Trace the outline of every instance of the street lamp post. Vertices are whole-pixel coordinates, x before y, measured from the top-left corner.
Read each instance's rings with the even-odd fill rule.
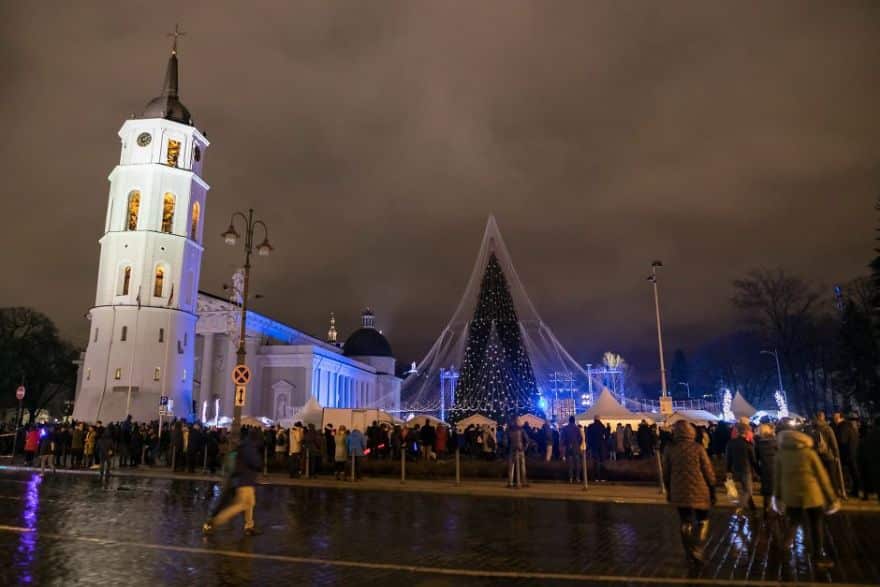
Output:
[[[661,376],[661,383],[662,397],[666,398],[668,394],[667,389],[666,375],[663,348],[660,311],[657,278],[657,268],[662,267],[663,263],[656,259],[652,264],[652,273],[647,279],[652,282],[655,302],[655,309],[657,329]]]
[[[778,352],[775,348],[774,350],[763,350],[759,353],[773,356],[775,360],[777,371],[779,390],[783,395],[783,397],[787,404],[787,396],[783,386],[783,381],[781,371],[780,361],[779,359]]]
[[[235,229],[236,219],[240,218],[245,223],[244,238],[245,259],[243,281],[240,326],[240,333],[237,352],[237,365],[246,365],[246,348],[245,343],[247,310],[249,287],[249,277],[251,265],[251,258],[254,248],[254,233],[257,226],[261,226],[264,232],[264,239],[256,248],[257,254],[261,256],[268,256],[273,249],[268,240],[268,230],[266,225],[263,221],[254,219],[254,209],[249,209],[247,215],[242,212],[236,212],[232,214],[229,227],[221,236],[228,245],[234,246],[237,242],[241,235]],[[230,431],[232,444],[237,446],[240,435],[242,406],[236,401],[234,406],[232,426]]]
[[[688,400],[692,399],[691,398],[691,395],[689,383],[685,382],[678,382],[678,385],[685,386],[686,388]]]

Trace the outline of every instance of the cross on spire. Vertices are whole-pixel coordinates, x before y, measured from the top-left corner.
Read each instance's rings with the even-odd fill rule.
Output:
[[[177,46],[178,38],[187,35],[184,31],[180,30],[179,24],[175,24],[175,28],[173,32],[170,33],[166,36],[173,38],[172,54],[176,55],[177,51]]]

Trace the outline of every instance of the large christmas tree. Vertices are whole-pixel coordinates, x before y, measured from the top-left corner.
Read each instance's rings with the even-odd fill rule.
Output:
[[[457,394],[454,419],[458,420],[474,413],[481,413],[499,422],[505,421],[509,416],[535,411],[537,400],[537,388],[530,360],[523,344],[517,315],[505,276],[493,252],[488,261],[481,283],[480,292],[473,318],[469,323],[468,334]]]

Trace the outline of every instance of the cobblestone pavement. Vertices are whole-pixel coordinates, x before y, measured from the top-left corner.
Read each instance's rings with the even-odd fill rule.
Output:
[[[237,585],[241,584],[364,585],[548,585],[595,584],[618,585],[736,584],[771,585],[789,581],[872,585],[880,583],[880,514],[868,512],[845,511],[829,519],[829,548],[837,564],[830,572],[812,568],[801,534],[793,550],[782,557],[774,554],[773,542],[760,520],[739,519],[730,509],[715,510],[708,552],[710,560],[700,575],[689,574],[678,542],[676,513],[668,506],[434,494],[360,491],[322,487],[259,487],[256,518],[264,533],[252,538],[242,537],[241,520],[205,539],[199,529],[217,494],[217,485],[208,481],[118,477],[103,483],[96,477],[5,472],[0,479],[0,584]]]

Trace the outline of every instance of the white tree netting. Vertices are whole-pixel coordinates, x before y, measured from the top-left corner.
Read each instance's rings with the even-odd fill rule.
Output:
[[[542,321],[524,288],[515,269],[494,217],[489,216],[477,258],[460,303],[451,319],[427,354],[417,366],[416,373],[412,373],[404,380],[401,395],[402,411],[414,413],[445,413],[446,417],[470,413],[487,411],[485,405],[469,405],[457,399],[453,401],[449,372],[461,373],[467,342],[470,323],[473,319],[480,294],[482,280],[491,256],[494,254],[506,280],[518,320],[522,343],[528,355],[540,398],[539,408],[548,412],[553,400],[571,400],[576,408],[584,409],[582,397],[589,389],[587,373],[560,344],[547,324]],[[596,395],[603,390],[602,382],[593,376],[593,391]],[[442,383],[445,391],[441,400],[441,371],[447,372],[447,380]]]

